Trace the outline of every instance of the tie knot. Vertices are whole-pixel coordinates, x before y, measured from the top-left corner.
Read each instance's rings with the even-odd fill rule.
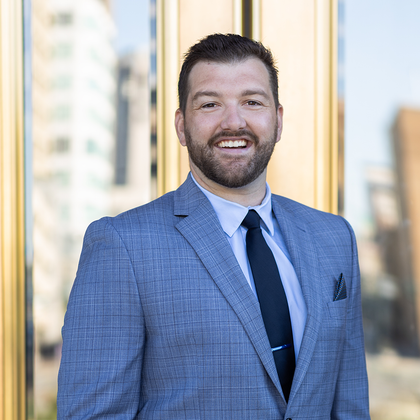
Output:
[[[248,213],[242,222],[241,225],[247,228],[247,229],[260,228],[260,217],[256,211],[254,210],[249,210]]]

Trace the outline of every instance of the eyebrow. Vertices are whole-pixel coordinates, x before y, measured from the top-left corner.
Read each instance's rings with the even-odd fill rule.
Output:
[[[242,96],[247,96],[260,95],[266,98],[266,99],[270,99],[270,97],[268,93],[267,93],[263,90],[257,89],[253,89],[255,90],[247,90],[242,92]]]
[[[241,96],[247,96],[260,95],[270,100],[270,96],[263,90],[257,89],[249,89],[242,92]],[[210,97],[220,97],[219,93],[215,91],[199,91],[194,94],[192,101],[193,102],[203,96]]]
[[[212,97],[219,97],[220,95],[218,92],[214,91],[199,91],[195,93],[192,99],[193,102],[197,100],[199,98],[203,96]]]

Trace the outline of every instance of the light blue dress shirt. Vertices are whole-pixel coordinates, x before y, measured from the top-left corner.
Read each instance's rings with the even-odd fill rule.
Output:
[[[307,309],[299,282],[288,251],[281,233],[279,225],[272,211],[271,191],[267,183],[265,197],[261,204],[257,206],[245,207],[237,203],[226,200],[212,193],[200,186],[192,175],[195,183],[210,201],[216,213],[237,260],[254,294],[258,300],[250,266],[246,251],[246,235],[247,229],[243,227],[241,223],[251,208],[258,213],[262,220],[261,226],[263,235],[275,258],[280,274],[288,303],[292,326],[296,361],[299,353],[307,316]]]

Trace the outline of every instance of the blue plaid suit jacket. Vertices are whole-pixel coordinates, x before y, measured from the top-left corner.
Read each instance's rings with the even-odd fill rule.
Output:
[[[63,329],[63,350],[59,376],[58,419],[209,419],[213,420],[330,419],[369,419],[368,396],[361,313],[359,269],[354,235],[348,223],[340,217],[317,211],[282,197],[273,195],[273,208],[299,279],[308,310],[307,321],[288,405],[284,399],[258,304],[239,266],[211,205],[189,176],[180,188],[148,204],[112,218],[104,218],[91,224],[86,233],[76,279],[70,296]],[[342,272],[346,282],[347,298],[333,302],[337,280]]]

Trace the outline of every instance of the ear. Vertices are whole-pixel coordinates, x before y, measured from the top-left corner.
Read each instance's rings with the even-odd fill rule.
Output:
[[[185,129],[184,116],[180,108],[178,108],[175,113],[175,127],[179,141],[182,146],[186,146],[185,133]]]
[[[276,143],[280,141],[283,127],[283,108],[281,104],[280,103],[277,111],[278,127],[277,134]]]

